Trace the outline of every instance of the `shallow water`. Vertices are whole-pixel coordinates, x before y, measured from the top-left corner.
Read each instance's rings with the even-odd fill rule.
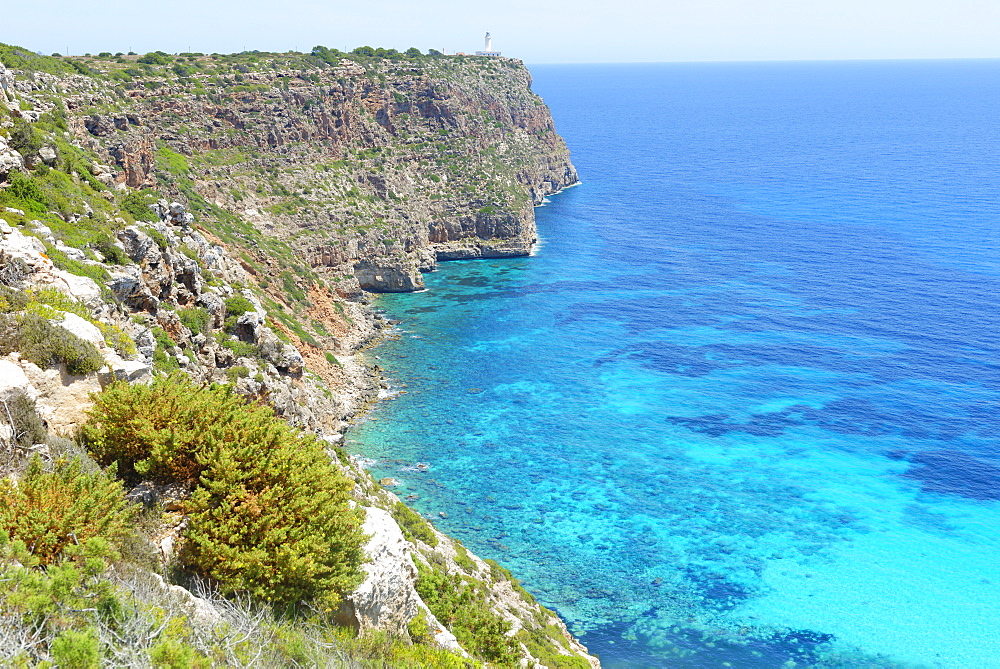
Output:
[[[1000,62],[924,62],[549,66],[533,68],[537,89],[549,104],[584,181],[537,210],[541,244],[531,258],[447,263],[427,277],[428,292],[379,297],[379,307],[400,321],[401,338],[374,351],[401,394],[349,434],[351,450],[376,459],[375,474],[401,479],[400,494],[479,554],[510,567],[545,605],[555,608],[606,666],[775,667],[784,665],[1000,667],[1000,505],[1000,342],[1000,128],[994,119],[1000,96]]]

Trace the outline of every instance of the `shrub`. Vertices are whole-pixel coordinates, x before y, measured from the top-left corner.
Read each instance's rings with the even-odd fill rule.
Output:
[[[243,314],[251,311],[255,311],[255,307],[247,298],[242,295],[235,295],[225,300],[226,314],[227,317],[237,317]]]
[[[480,581],[455,574],[449,574],[444,568],[417,561],[418,575],[416,590],[436,618],[453,632],[463,646],[473,654],[490,662],[506,665],[514,665],[519,658],[519,647],[516,641],[507,635],[511,625],[491,610],[485,603],[487,598],[485,585]]]
[[[52,324],[46,318],[34,313],[25,313],[20,315],[0,314],[0,355],[6,355],[14,351],[20,351],[23,356],[43,369],[57,363],[65,363],[68,373],[75,375],[82,375],[99,370],[104,364],[104,359],[93,344],[74,335],[63,328]]]
[[[13,432],[12,442],[22,448],[28,448],[35,444],[44,442],[47,435],[46,429],[36,410],[35,402],[22,392],[17,392],[7,400],[0,402],[3,406],[3,413],[0,413],[0,423],[10,421]]]
[[[155,221],[158,217],[152,211],[149,206],[155,199],[141,191],[129,190],[122,193],[118,198],[118,204],[120,208],[129,214],[137,221]]]
[[[95,669],[100,667],[100,652],[98,640],[91,630],[84,631],[66,630],[52,641],[51,648],[53,659],[58,666],[68,669]]]
[[[113,478],[114,471],[89,473],[82,470],[80,459],[57,462],[53,471],[45,471],[39,458],[35,456],[24,475],[16,484],[8,478],[0,482],[0,527],[13,539],[22,541],[42,564],[53,564],[67,545],[84,543],[94,536],[118,543],[132,532],[132,522],[137,510],[126,501],[121,484]]]
[[[257,346],[240,340],[229,339],[223,342],[223,346],[232,351],[237,358],[243,357],[254,358],[259,357],[259,349]]]
[[[106,263],[116,265],[121,265],[128,264],[130,260],[124,250],[117,245],[108,235],[103,235],[102,238],[95,242],[91,246],[100,253]]]
[[[197,488],[183,507],[190,520],[180,561],[196,574],[217,583],[223,592],[246,591],[256,598],[286,607],[311,598],[331,607],[342,593],[359,584],[362,553],[361,512],[348,506],[348,493],[353,485],[335,468],[316,437],[305,436],[274,415],[270,408],[248,403],[228,386],[198,386],[176,375],[158,379],[148,386],[114,383],[98,396],[81,434],[96,459],[103,463],[118,462],[126,481],[147,477],[168,481],[197,482]]]
[[[399,525],[406,539],[410,541],[418,539],[429,546],[434,547],[438,546],[438,539],[430,525],[421,515],[402,502],[397,502],[391,511],[392,517]]]
[[[225,373],[229,382],[234,384],[241,378],[247,378],[250,374],[250,370],[245,366],[240,365],[227,369]]]
[[[212,320],[212,316],[206,309],[199,307],[191,307],[178,310],[178,315],[183,325],[189,328],[193,334],[204,334],[208,332],[210,324]]]

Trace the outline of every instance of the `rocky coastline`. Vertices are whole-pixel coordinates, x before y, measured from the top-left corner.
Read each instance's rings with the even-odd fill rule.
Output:
[[[231,383],[242,396],[273,406],[277,415],[327,441],[330,455],[355,483],[353,498],[365,509],[366,580],[344,600],[339,621],[360,633],[376,630],[416,641],[418,636],[463,658],[475,656],[419,595],[420,581],[436,573],[466,584],[506,626],[524,666],[599,666],[552,612],[543,608],[500,566],[477,558],[407,507],[342,449],[345,432],[389,384],[363,354],[391,332],[391,325],[370,307],[369,293],[421,290],[423,274],[444,260],[527,256],[536,238],[533,207],[578,179],[545,105],[530,90],[530,76],[519,61],[461,58],[386,59],[308,54],[263,54],[93,59],[46,59],[13,49],[21,69],[0,67],[0,198],[26,206],[0,206],[0,274],[4,287],[58,328],[93,346],[100,357],[99,369],[76,374],[65,365],[40,365],[15,348],[0,355],[0,401],[28,397],[51,436],[69,436],[85,421],[91,395],[114,381],[146,384],[155,374],[180,373],[202,383]],[[130,494],[167,511],[152,540],[165,568],[173,561],[186,524],[174,491],[150,483]],[[52,459],[59,448],[43,441],[26,450]],[[183,596],[212,619],[212,604],[187,592]]]

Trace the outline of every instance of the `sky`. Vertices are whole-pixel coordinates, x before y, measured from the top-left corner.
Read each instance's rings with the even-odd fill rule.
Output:
[[[493,33],[493,49],[531,63],[572,63],[939,58],[1000,58],[1000,0],[499,0],[325,0],[169,0],[157,2],[138,0],[45,0],[41,2],[2,1],[0,5],[0,41],[47,53],[147,52],[159,49],[168,52],[307,51],[318,44],[343,50],[362,45],[472,52],[482,48],[485,31]]]

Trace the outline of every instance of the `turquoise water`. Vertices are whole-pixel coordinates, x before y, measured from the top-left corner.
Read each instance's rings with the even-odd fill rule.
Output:
[[[510,567],[543,603],[557,610],[606,666],[891,666],[1000,667],[1000,340],[1000,124],[1000,62],[967,61],[536,67],[536,88],[548,102],[584,181],[537,210],[541,244],[531,258],[447,263],[427,278],[427,292],[379,297],[378,307],[400,322],[399,337],[373,352],[400,393],[349,434],[349,449],[374,460],[373,473],[400,478],[399,495],[477,552]]]

